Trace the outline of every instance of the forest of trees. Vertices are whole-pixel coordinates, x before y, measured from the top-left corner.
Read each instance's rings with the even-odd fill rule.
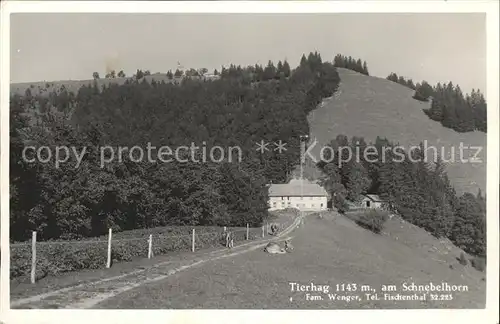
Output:
[[[478,90],[472,90],[471,94],[464,94],[458,85],[453,85],[453,83],[443,84],[439,83],[433,87],[426,81],[420,83],[414,84],[411,79],[406,80],[403,76],[399,76],[395,73],[391,73],[387,79],[405,86],[415,91],[413,98],[422,101],[427,101],[431,100],[431,108],[423,110],[432,120],[440,122],[445,127],[450,128],[458,132],[466,132],[477,131],[487,132],[487,105],[483,94]]]
[[[334,66],[336,67],[349,69],[360,73],[369,76],[369,74],[366,61],[361,62],[361,59],[355,59],[350,56],[349,57],[339,54],[334,57]]]
[[[451,82],[446,85],[438,84],[434,89],[431,108],[424,110],[427,115],[433,120],[440,122],[444,126],[453,129],[458,132],[468,132],[478,130],[483,132],[487,132],[487,104],[483,94],[480,91],[472,90],[471,94],[464,96],[459,86],[454,86]]]
[[[251,66],[247,67],[244,72],[241,67],[238,67],[234,65],[230,65],[228,68],[222,67],[220,74],[221,78],[228,77],[232,77],[239,75],[251,82],[256,82],[274,80],[278,80],[290,77],[291,73],[291,69],[289,64],[286,60],[284,61],[279,61],[275,67],[274,63],[271,61],[269,61],[266,66],[259,65]],[[310,55],[307,59],[304,54],[301,59],[300,67],[309,64],[306,62],[314,62],[314,58]],[[319,55],[317,52],[312,55]],[[312,63],[313,65],[316,63]]]
[[[348,154],[347,150],[340,150],[341,147],[350,147],[352,152],[360,152],[359,159],[353,158],[343,165],[339,161],[341,155],[326,156],[323,162],[318,165],[324,174],[322,182],[325,187],[332,195],[334,199],[334,204],[340,212],[347,210],[346,200],[357,201],[361,194],[371,193],[377,194],[387,203],[387,207],[398,213],[407,221],[426,230],[435,236],[448,238],[456,245],[471,254],[484,257],[486,253],[486,198],[480,191],[475,195],[468,193],[458,196],[450,183],[445,168],[445,164],[438,159],[435,163],[425,162],[423,145],[420,149],[412,151],[412,159],[408,159],[408,153],[398,146],[396,150],[394,144],[385,139],[377,138],[374,144],[369,144],[372,153],[376,150],[377,154],[362,154],[368,145],[363,138],[353,137],[350,141],[346,136],[340,135],[328,145],[336,152]],[[385,160],[382,150],[390,148],[385,155]],[[348,161],[347,155],[342,157],[343,161]]]
[[[319,53],[311,53],[291,72],[287,62],[244,68],[232,66],[222,71],[220,80],[208,82],[186,79],[178,86],[170,83],[129,79],[122,85],[110,84],[100,89],[95,82],[73,94],[62,88],[47,96],[17,95],[11,96],[10,133],[10,176],[11,240],[20,241],[29,239],[33,230],[37,231],[39,239],[68,239],[105,234],[108,228],[118,231],[169,225],[223,225],[230,226],[259,225],[267,213],[267,183],[284,182],[299,160],[299,135],[309,133],[306,116],[323,98],[333,95],[338,86],[339,76],[331,63],[323,62]],[[100,168],[99,148],[104,146],[147,147],[148,143],[156,147],[167,146],[172,147],[196,145],[229,147],[240,146],[243,161],[203,162],[136,162],[125,159],[120,163],[116,159]],[[56,167],[54,163],[28,162],[21,158],[26,145],[55,147],[64,145],[80,152],[85,146],[86,152],[78,169],[74,158]],[[273,142],[281,139],[287,143],[287,151],[280,154],[271,150],[263,155],[255,150],[255,143],[262,141]],[[33,158],[34,151],[28,151],[28,158]],[[47,151],[42,151],[42,157],[47,157]]]

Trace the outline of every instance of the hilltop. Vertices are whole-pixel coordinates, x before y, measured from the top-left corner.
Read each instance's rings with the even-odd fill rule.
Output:
[[[77,93],[82,86],[93,85],[96,81],[99,88],[105,85],[113,84],[122,85],[128,80],[135,80],[135,77],[117,77],[115,78],[102,78],[95,80],[90,79],[84,80],[70,80],[48,81],[43,81],[19,83],[12,83],[10,86],[11,93],[14,94],[24,95],[27,89],[30,89],[33,96],[40,94],[44,94],[60,90],[63,85],[67,91]],[[163,82],[167,83],[176,81],[180,81],[180,78],[170,80],[166,73],[154,73],[156,74],[148,75],[143,77],[147,82],[151,82],[153,79],[158,82]]]
[[[317,138],[318,143],[311,151],[318,157],[321,146],[326,145],[339,134],[351,136],[363,137],[367,143],[374,142],[377,136],[384,138],[408,148],[427,139],[428,147],[432,145],[438,147],[438,153],[443,146],[448,155],[451,151],[451,147],[455,147],[456,162],[447,164],[447,172],[458,193],[469,192],[476,194],[480,187],[485,192],[486,184],[486,133],[478,132],[458,133],[451,129],[443,127],[440,123],[430,120],[423,110],[430,107],[430,103],[423,102],[413,99],[414,91],[404,86],[385,79],[366,75],[342,68],[337,68],[341,80],[338,90],[333,97],[327,99],[316,109],[311,112],[308,117],[311,139]],[[466,147],[479,146],[484,147],[479,156],[483,163],[460,163],[459,150],[460,142]],[[312,168],[309,160],[307,174],[319,177],[318,172]],[[464,159],[468,158],[467,152],[471,153],[470,158],[474,155],[475,150],[464,150]]]

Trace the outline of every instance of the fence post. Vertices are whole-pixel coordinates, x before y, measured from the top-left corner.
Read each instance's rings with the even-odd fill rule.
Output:
[[[110,268],[111,264],[111,250],[112,234],[112,230],[113,229],[109,228],[108,241],[107,262],[106,268]]]
[[[192,252],[195,252],[195,230],[193,227],[192,234]]]
[[[32,257],[31,276],[31,283],[34,284],[36,279],[36,231],[33,231],[32,234]]]
[[[148,254],[148,259],[151,259],[152,255],[152,234],[150,234],[149,239]]]
[[[249,240],[249,225],[247,222],[246,231],[246,240]]]
[[[263,224],[262,226],[262,238],[266,237],[265,236],[265,229]]]

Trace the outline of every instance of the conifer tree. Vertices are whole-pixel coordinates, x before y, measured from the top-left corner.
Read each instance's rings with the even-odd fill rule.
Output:
[[[289,63],[285,60],[283,64],[282,70],[284,74],[284,75],[286,78],[290,77],[291,73],[291,69]]]
[[[366,61],[364,61],[363,64],[362,71],[363,71],[362,73],[368,76],[369,76],[369,72],[368,70]]]

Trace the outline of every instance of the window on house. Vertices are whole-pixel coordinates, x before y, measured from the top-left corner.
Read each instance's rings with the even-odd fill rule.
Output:
[[[281,197],[281,200],[284,200],[284,197]]]
[[[273,202],[273,207],[276,207],[277,203],[275,202]]]
[[[369,209],[370,205],[370,201],[366,201],[366,207],[368,207]]]
[[[287,197],[287,200],[290,200],[290,197]]]
[[[320,207],[323,208],[324,204],[322,203],[321,202]]]

